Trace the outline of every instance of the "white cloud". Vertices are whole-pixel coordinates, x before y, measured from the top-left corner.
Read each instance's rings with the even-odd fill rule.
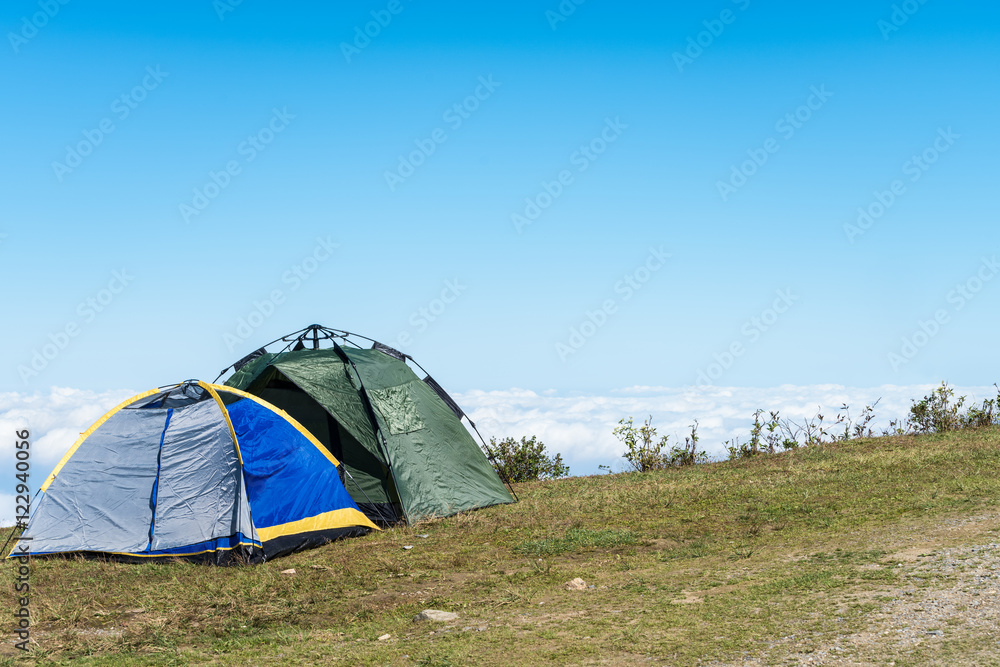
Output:
[[[10,494],[0,492],[0,526],[5,527],[16,525],[16,519],[15,496]]]
[[[550,392],[537,393],[529,390],[473,391],[456,395],[456,399],[476,423],[485,439],[537,435],[551,453],[559,452],[570,465],[572,474],[597,473],[599,464],[621,468],[623,446],[611,433],[620,418],[632,416],[638,424],[651,414],[659,435],[670,435],[670,443],[682,443],[695,419],[699,422],[699,447],[715,458],[725,458],[724,442],[739,437],[742,443],[748,437],[755,410],[779,411],[781,416],[798,423],[822,413],[825,427],[831,427],[842,405],[849,405],[851,419],[857,419],[863,408],[880,398],[872,425],[877,428],[886,427],[891,419],[906,418],[913,400],[927,395],[935,385],[884,386],[869,388],[822,385],[797,386],[784,385],[772,388],[715,387],[690,387],[678,388],[637,386],[613,390],[606,396],[594,395],[560,396]],[[979,401],[997,396],[995,387],[955,387],[955,393]]]
[[[15,487],[15,441],[17,432],[27,428],[30,433],[31,451],[29,484],[32,497],[58,461],[85,430],[110,409],[136,393],[122,390],[100,392],[54,387],[47,393],[22,394],[17,392],[0,393],[0,525],[13,525],[15,512],[13,492]]]

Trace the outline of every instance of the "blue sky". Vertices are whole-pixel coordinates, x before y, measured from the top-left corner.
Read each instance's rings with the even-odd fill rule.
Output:
[[[67,387],[82,391],[139,390],[192,377],[212,379],[222,367],[278,336],[316,321],[400,345],[454,392],[522,390],[601,395],[626,387],[845,385],[992,384],[997,378],[994,350],[1000,316],[995,195],[1000,11],[995,3],[846,2],[820,5],[752,0],[675,3],[521,1],[487,7],[455,2],[274,3],[197,0],[150,8],[145,3],[11,0],[0,7],[2,88],[0,264],[6,325],[1,332],[0,392],[21,396]],[[236,335],[241,318],[256,323],[246,338]]]

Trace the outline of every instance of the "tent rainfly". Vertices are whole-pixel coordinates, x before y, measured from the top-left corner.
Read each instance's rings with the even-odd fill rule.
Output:
[[[254,396],[232,388],[193,381],[136,395],[106,414],[77,440],[42,486],[32,516],[12,555],[44,555],[74,553],[128,560],[177,557],[214,563],[258,562],[344,537],[363,535],[377,528],[357,507],[344,488],[338,472],[339,462],[299,423],[279,409]]]
[[[427,518],[447,516],[463,511],[516,501],[461,420],[468,417],[448,394],[428,375],[421,381],[407,363],[413,358],[378,342],[354,334],[313,325],[268,344],[229,367],[235,370],[225,383],[254,394],[283,409],[309,429],[337,460],[344,462],[347,491],[369,518],[384,525],[402,521],[413,523]],[[266,352],[266,348],[280,342],[288,343],[279,352]],[[373,343],[371,348],[360,347],[354,337]]]

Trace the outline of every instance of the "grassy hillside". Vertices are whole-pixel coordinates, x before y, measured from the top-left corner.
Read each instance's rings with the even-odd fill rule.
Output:
[[[922,561],[955,546],[997,542],[1000,493],[1000,429],[991,428],[936,435],[870,439],[820,445],[778,455],[644,474],[622,474],[525,484],[517,488],[522,502],[337,543],[256,567],[216,568],[178,563],[134,565],[68,560],[32,561],[33,659],[39,663],[108,664],[397,664],[402,665],[707,663],[758,660],[764,663],[800,662],[809,655],[901,664],[992,662],[999,637],[995,631],[966,629],[959,609],[944,635],[903,647],[889,641],[847,641],[871,630],[904,587],[919,598],[956,585],[957,577],[915,576]],[[459,613],[456,622],[413,621],[413,616],[427,607]],[[16,602],[9,563],[2,596],[12,612]],[[6,638],[1,654],[11,663],[21,656]],[[585,590],[567,590],[564,584],[577,576],[586,581]],[[3,630],[12,630],[11,615],[4,613]]]

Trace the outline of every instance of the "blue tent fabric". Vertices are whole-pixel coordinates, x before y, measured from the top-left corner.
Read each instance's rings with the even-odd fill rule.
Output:
[[[246,484],[255,526],[261,531],[272,534],[283,533],[282,527],[295,521],[324,515],[347,508],[358,509],[342,483],[337,468],[337,461],[327,454],[318,443],[314,444],[303,438],[290,421],[264,405],[248,397],[228,406],[229,415],[243,455]],[[314,545],[315,539],[306,539],[303,533],[295,533],[290,540],[284,534],[265,541],[264,548],[268,557]],[[353,527],[346,527],[337,536],[354,535]],[[298,540],[305,540],[301,546],[296,545]]]
[[[352,535],[363,535],[376,527],[359,511],[340,481],[336,460],[322,450],[316,439],[285,413],[259,399],[230,388],[189,381],[165,390],[154,390],[130,399],[103,417],[77,441],[45,482],[22,540],[30,555],[69,553],[97,554],[125,560],[179,557],[217,562],[258,561]]]
[[[346,507],[353,506],[353,502],[341,482],[336,468],[319,449],[302,439],[291,424],[272,411],[247,398],[229,407],[229,413],[240,444],[251,505],[255,508],[254,521],[258,528],[272,527],[284,523],[287,517],[309,517]],[[294,446],[288,446],[287,442],[301,440]]]

